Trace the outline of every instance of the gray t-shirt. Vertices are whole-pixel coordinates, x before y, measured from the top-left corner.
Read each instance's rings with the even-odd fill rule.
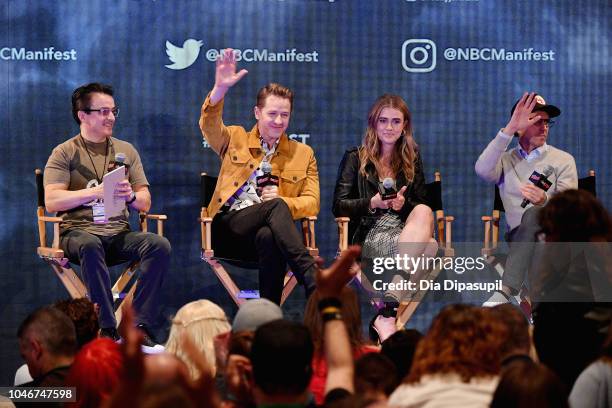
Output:
[[[127,177],[133,187],[149,185],[138,153],[130,143],[111,137],[108,142],[96,143],[87,141],[79,135],[77,135],[54,148],[45,167],[44,176],[44,185],[60,183],[67,185],[69,191],[74,191],[97,186],[102,180],[103,175],[107,173],[110,162],[114,161],[115,153],[124,153],[126,157],[125,163],[129,166],[129,172]],[[97,200],[93,201],[67,211],[58,212],[58,216],[63,216],[65,222],[61,222],[61,233],[73,229],[82,229],[90,233],[103,236],[109,236],[129,230],[129,226],[127,210],[120,216],[114,217],[104,224],[94,224],[92,207]]]

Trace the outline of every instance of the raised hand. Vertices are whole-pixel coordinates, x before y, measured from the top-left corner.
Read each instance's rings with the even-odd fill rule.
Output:
[[[355,261],[361,252],[361,247],[352,245],[342,252],[330,267],[325,269],[318,269],[316,276],[316,287],[322,298],[331,297],[338,297],[342,289],[356,274],[357,270],[352,267]]]
[[[537,113],[533,113],[533,110],[536,104],[536,95],[534,92],[530,93],[525,92],[517,104],[510,120],[504,129],[504,134],[513,135],[517,132],[523,131],[540,119],[540,117]]]
[[[236,59],[232,48],[226,48],[218,57],[216,61],[215,87],[226,90],[234,85],[249,72],[247,70],[243,69],[236,73]]]

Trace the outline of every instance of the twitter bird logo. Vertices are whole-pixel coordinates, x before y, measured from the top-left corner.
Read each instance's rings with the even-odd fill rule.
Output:
[[[170,42],[166,40],[166,52],[170,60],[174,64],[166,65],[164,67],[175,70],[181,70],[190,66],[195,62],[199,55],[203,42],[199,40],[191,39],[187,39],[183,44],[182,48],[176,46]]]

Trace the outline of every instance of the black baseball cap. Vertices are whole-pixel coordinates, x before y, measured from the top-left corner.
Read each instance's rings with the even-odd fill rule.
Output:
[[[559,116],[561,112],[559,108],[553,105],[547,104],[544,98],[541,95],[537,94],[535,96],[536,101],[536,105],[533,109],[533,112],[538,111],[542,111],[546,112],[549,116],[551,118]],[[516,101],[511,110],[511,117],[516,107],[516,106],[520,100],[520,98]]]

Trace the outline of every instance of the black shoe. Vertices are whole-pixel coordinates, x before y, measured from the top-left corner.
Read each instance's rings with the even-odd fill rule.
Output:
[[[100,331],[100,337],[104,337],[109,338],[114,341],[116,342],[121,340],[121,338],[116,328],[114,327],[111,327],[107,328],[101,328]]]
[[[370,321],[368,328],[368,333],[371,340],[373,342],[376,344],[380,344],[380,339],[377,331],[374,325],[376,319],[380,316],[387,318],[392,317],[397,318],[397,311],[399,306],[399,302],[395,301],[384,301],[384,307],[380,308]]]
[[[149,330],[146,325],[142,324],[140,324],[136,327],[143,332],[144,336],[143,335],[142,345],[150,347],[154,347],[159,344],[151,334]]]

